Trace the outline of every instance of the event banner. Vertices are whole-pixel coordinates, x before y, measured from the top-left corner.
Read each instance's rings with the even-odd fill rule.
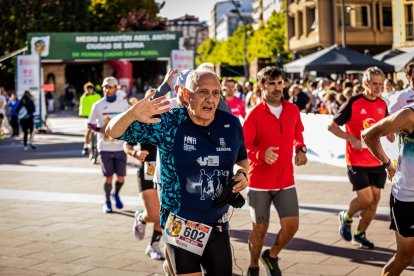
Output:
[[[40,128],[42,119],[44,122],[45,110],[44,110],[46,104],[42,104],[44,100],[42,96],[40,82],[40,60],[39,55],[17,55],[16,72],[16,90],[18,98],[21,99],[25,91],[29,91],[31,93],[35,106],[35,111],[34,115],[36,127]]]
[[[89,60],[94,59],[98,60],[121,59],[146,58],[170,58],[171,51],[175,49],[179,49],[179,41],[182,36],[182,32],[176,32],[170,31],[168,32],[161,31],[157,32],[125,32],[103,33],[28,33],[28,42],[31,53],[36,53],[40,55],[43,60]]]

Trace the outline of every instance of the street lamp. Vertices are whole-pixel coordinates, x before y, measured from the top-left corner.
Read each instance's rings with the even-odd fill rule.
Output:
[[[247,62],[247,34],[246,23],[238,8],[240,4],[232,0],[231,2],[235,7],[236,8],[229,11],[238,15],[239,19],[242,23],[243,27],[243,61],[244,73],[244,77],[246,81],[249,79],[248,67]]]
[[[345,9],[344,0],[341,0],[341,24],[342,42],[342,48],[346,48],[346,39],[345,22]]]

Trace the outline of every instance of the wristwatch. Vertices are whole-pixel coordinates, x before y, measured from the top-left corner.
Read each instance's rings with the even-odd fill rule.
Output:
[[[307,147],[305,146],[301,146],[303,147],[298,148],[296,152],[296,153],[300,151],[306,154],[307,152]]]

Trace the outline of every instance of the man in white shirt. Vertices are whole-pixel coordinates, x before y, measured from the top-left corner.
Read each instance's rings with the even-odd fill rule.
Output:
[[[98,132],[98,151],[101,157],[102,170],[105,180],[103,188],[104,188],[106,200],[102,210],[106,213],[112,213],[111,194],[116,206],[119,210],[123,208],[123,204],[119,197],[119,193],[124,183],[126,173],[127,157],[123,149],[123,141],[114,139],[105,134],[105,128],[111,119],[129,108],[128,103],[125,99],[117,97],[117,91],[119,87],[117,79],[113,77],[108,77],[103,80],[102,86],[104,93],[104,97],[93,105],[89,120],[89,127]],[[116,174],[115,190],[113,188],[113,174]]]
[[[390,114],[392,114],[403,108],[405,106],[414,103],[414,62],[411,62],[406,65],[405,70],[406,76],[409,82],[409,87],[403,90],[395,92],[392,96],[388,98],[389,102],[388,109]]]

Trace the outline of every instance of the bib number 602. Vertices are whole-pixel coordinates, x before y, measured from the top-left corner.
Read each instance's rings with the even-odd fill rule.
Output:
[[[189,227],[187,227],[186,229],[185,227],[184,233],[183,233],[185,237],[190,238],[193,240],[195,240],[201,243],[204,242],[201,240],[205,237],[205,233]]]

